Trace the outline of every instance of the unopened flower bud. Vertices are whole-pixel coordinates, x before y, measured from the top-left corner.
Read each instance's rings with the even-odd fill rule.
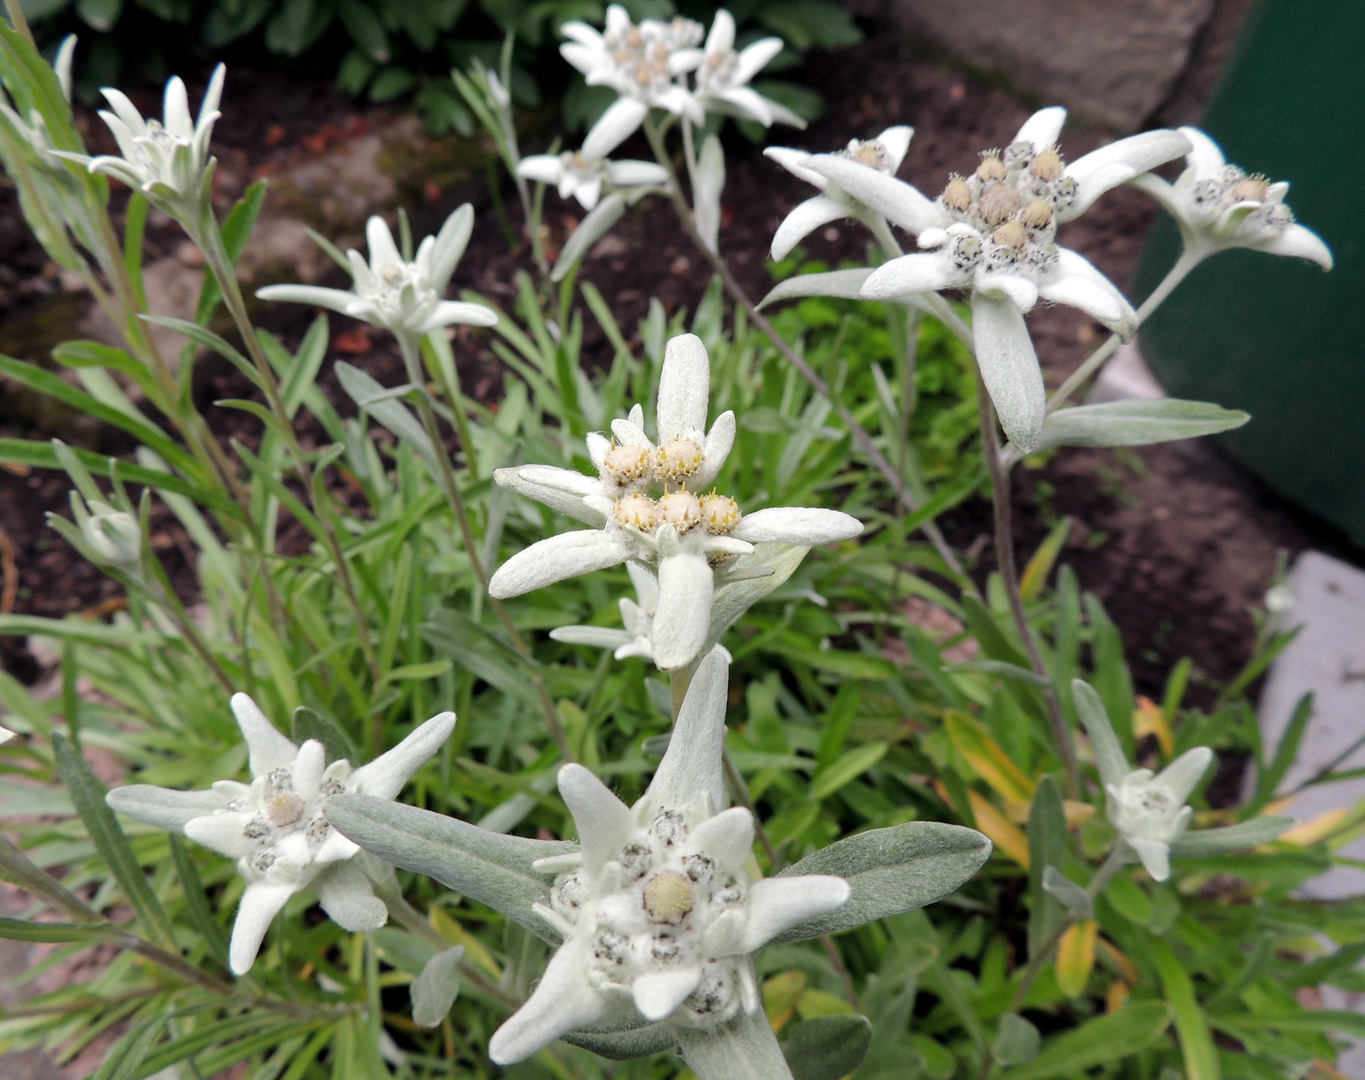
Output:
[[[641,532],[651,532],[659,522],[659,507],[654,500],[636,491],[617,501],[613,508],[613,519],[617,525],[623,528],[631,528]]]
[[[976,176],[983,181],[1002,181],[1006,178],[1007,172],[997,150],[983,151],[981,162],[976,171]]]
[[[668,483],[680,483],[696,473],[700,468],[704,460],[704,453],[701,446],[694,440],[687,438],[675,438],[660,445],[655,455],[654,468],[658,477]]]
[[[670,524],[681,534],[685,533],[702,522],[702,513],[700,501],[697,496],[684,490],[669,493],[660,498],[657,503],[659,519]]]
[[[673,925],[680,923],[693,910],[697,890],[685,874],[672,870],[666,870],[659,873],[646,884],[643,895],[643,905],[651,917],[657,922]]]
[[[969,208],[971,201],[971,190],[964,178],[957,174],[952,174],[941,196],[942,202],[944,206],[959,213],[964,212]]]
[[[1031,203],[1023,212],[1018,220],[1029,229],[1044,229],[1053,221],[1053,212],[1051,202],[1046,199],[1038,199]]]
[[[1055,147],[1048,147],[1035,155],[1029,163],[1029,171],[1040,180],[1050,183],[1060,178],[1064,169],[1064,164],[1061,156]]]
[[[851,140],[844,152],[845,156],[858,163],[882,172],[890,172],[890,160],[887,150],[879,140],[869,140],[863,141]]]
[[[92,515],[81,524],[82,534],[97,554],[105,563],[125,568],[137,567],[141,562],[142,552],[142,536],[139,522],[133,514],[117,510],[108,504],[95,500],[89,500],[88,505]]]
[[[1018,193],[1012,188],[1002,183],[992,183],[987,185],[980,198],[979,205],[982,217],[990,224],[998,224],[1007,220],[1019,210],[1022,200]]]
[[[648,480],[651,471],[653,454],[649,446],[635,445],[613,446],[606,455],[603,462],[603,471],[617,484],[623,486]]]
[[[741,515],[736,501],[731,497],[713,493],[700,498],[700,510],[707,532],[712,535],[721,535],[730,533],[740,521]]]
[[[1028,234],[1024,224],[1019,221],[1009,221],[999,226],[992,235],[992,240],[997,244],[1007,248],[1016,249],[1022,248],[1028,242]]]
[[[1239,181],[1233,186],[1232,193],[1235,200],[1239,202],[1248,201],[1260,202],[1264,199],[1270,186],[1268,178],[1262,175],[1255,175]]]

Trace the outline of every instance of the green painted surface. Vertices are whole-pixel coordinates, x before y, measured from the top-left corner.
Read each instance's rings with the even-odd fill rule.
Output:
[[[1278,490],[1365,544],[1365,225],[1365,3],[1273,0],[1261,4],[1244,27],[1240,46],[1208,110],[1203,127],[1222,146],[1229,161],[1292,184],[1287,200],[1299,221],[1325,238],[1337,261],[1329,275],[1307,261],[1238,250],[1218,254],[1195,270],[1141,332],[1143,356],[1170,394],[1249,410],[1253,422],[1219,439],[1229,452]],[[1151,237],[1139,276],[1138,297],[1151,291],[1179,251],[1175,226],[1163,219]]]

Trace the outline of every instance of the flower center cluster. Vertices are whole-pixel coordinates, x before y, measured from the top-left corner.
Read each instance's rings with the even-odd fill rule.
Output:
[[[679,812],[665,809],[647,827],[631,835],[601,871],[596,881],[586,881],[581,870],[563,874],[555,880],[550,897],[552,908],[591,941],[592,951],[588,976],[595,989],[630,988],[641,975],[700,967],[700,983],[671,1019],[702,1026],[725,1022],[740,1006],[738,958],[718,959],[704,955],[702,944],[707,928],[722,914],[745,903],[749,881],[743,870],[728,872],[689,839],[689,824]]]
[[[229,812],[249,812],[254,814],[243,828],[243,836],[253,848],[242,860],[249,880],[264,874],[283,857],[299,863],[301,856],[312,857],[330,833],[330,827],[322,812],[328,797],[343,792],[344,786],[335,778],[324,780],[317,798],[309,800],[295,790],[289,770],[280,767],[253,782],[249,795],[231,802],[225,809]]]
[[[841,156],[883,173],[889,174],[893,171],[891,155],[885,146],[878,139],[860,141],[855,139],[850,141],[845,149],[839,152]]]
[[[1064,175],[1065,163],[1055,146],[1037,150],[1031,142],[1018,141],[1003,152],[991,149],[982,153],[980,166],[968,178],[953,173],[937,201],[958,228],[951,228],[953,260],[962,271],[981,266],[991,273],[1022,273],[1035,280],[1056,266],[1056,213],[1074,205],[1078,190],[1074,179]]]
[[[670,59],[674,50],[695,44],[700,38],[700,26],[680,17],[667,24],[647,19],[637,26],[631,25],[622,31],[610,30],[604,35],[604,43],[616,70],[614,82],[619,91],[646,98],[664,92],[672,82]]]
[[[714,492],[700,496],[687,490],[687,483],[700,472],[706,460],[704,448],[695,437],[676,436],[655,447],[631,444],[612,446],[603,459],[602,474],[624,492],[613,508],[613,519],[618,526],[650,535],[660,524],[671,524],[681,536],[699,527],[712,536],[727,535],[739,524],[742,515],[734,498]],[[649,486],[660,483],[664,490],[656,499],[648,493]]]
[[[1237,204],[1257,203],[1241,224],[1250,223],[1255,227],[1280,233],[1294,222],[1294,216],[1290,208],[1277,198],[1268,198],[1272,185],[1266,175],[1248,174],[1236,165],[1225,165],[1217,175],[1198,182],[1193,189],[1193,201],[1198,215],[1205,224],[1212,224]]]
[[[436,304],[440,299],[427,284],[417,265],[403,262],[387,262],[373,268],[367,280],[356,288],[357,294],[374,306],[380,318],[392,322],[400,319],[423,306]]]

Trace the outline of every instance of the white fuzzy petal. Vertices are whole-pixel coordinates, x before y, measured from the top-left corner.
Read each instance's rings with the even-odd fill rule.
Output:
[[[1051,278],[1039,287],[1038,292],[1045,299],[1080,308],[1127,340],[1135,333],[1138,325],[1138,316],[1119,289],[1084,257],[1069,249],[1059,249],[1057,270]]]
[[[1059,220],[1070,220],[1080,215],[1108,190],[1177,157],[1187,154],[1191,148],[1190,140],[1177,130],[1162,129],[1141,133],[1109,144],[1089,153],[1067,167],[1066,175],[1075,178],[1078,184],[1077,198],[1073,204],[1057,215]]]
[[[352,858],[360,850],[359,846],[339,832],[333,829],[313,856],[312,861],[315,865],[323,866]]]
[[[146,122],[138,110],[124,93],[114,88],[103,88],[101,92],[113,110],[114,114],[121,120],[131,134],[135,137],[146,135]]]
[[[748,954],[756,951],[779,933],[808,919],[836,909],[846,901],[850,892],[849,885],[843,878],[830,875],[801,875],[797,876],[762,879],[749,887],[747,902],[748,916],[741,951]]]
[[[236,859],[255,849],[256,845],[244,837],[244,829],[253,818],[253,814],[246,812],[221,812],[192,819],[185,824],[184,831],[187,837],[226,856]]]
[[[656,414],[659,437],[661,444],[676,436],[704,432],[710,393],[709,357],[701,340],[696,334],[683,334],[671,338],[666,345],[665,357],[660,378]]]
[[[1030,337],[1021,312],[1010,299],[992,299],[979,291],[972,297],[973,335],[981,374],[1007,436],[1024,453],[1031,452],[1041,432],[1045,415],[1046,397],[1042,376]]]
[[[897,299],[920,293],[929,293],[944,289],[963,287],[970,281],[969,273],[956,267],[948,250],[942,249],[905,255],[890,260],[873,271],[863,284],[861,295],[868,299]]]
[[[733,86],[719,93],[719,100],[725,102],[742,117],[754,120],[766,127],[773,123],[774,117],[767,99],[748,86]]]
[[[605,1010],[601,996],[587,981],[587,973],[591,960],[590,942],[571,938],[552,957],[542,979],[526,1003],[496,1031],[489,1043],[489,1056],[496,1064],[507,1065],[524,1060],[569,1030],[587,1025],[599,1019]]]
[[[588,768],[572,763],[561,767],[557,779],[559,790],[578,828],[584,871],[591,876],[596,876],[606,861],[614,856],[621,846],[640,827],[629,809]]]
[[[659,808],[686,804],[705,796],[714,808],[724,806],[725,798],[721,757],[724,739],[729,667],[725,657],[713,650],[697,665],[675,724],[668,748],[641,802],[637,807]]]
[[[382,927],[388,920],[388,911],[385,903],[374,896],[372,885],[358,865],[352,862],[346,862],[331,867],[315,880],[320,905],[333,921],[349,932],[368,932]]]
[[[547,184],[558,184],[564,174],[563,162],[558,155],[535,155],[520,160],[517,169],[517,176]]]
[[[913,186],[877,170],[838,155],[818,155],[810,160],[809,167],[827,178],[849,196],[915,235],[930,227],[944,227],[947,223],[942,210]]]
[[[245,975],[253,965],[266,931],[272,921],[295,891],[292,886],[269,884],[265,882],[253,882],[247,885],[237,912],[230,943],[230,967],[235,975]]]
[[[1212,764],[1214,757],[1212,750],[1206,747],[1196,747],[1187,751],[1172,762],[1155,777],[1154,782],[1169,788],[1178,801],[1182,803],[1187,801],[1191,793]]]
[[[298,752],[297,746],[279,732],[259,708],[251,697],[244,693],[237,693],[232,696],[230,703],[234,716],[248,745],[250,770],[253,777],[262,776],[274,769],[290,767]]]
[[[612,185],[618,187],[663,186],[667,183],[668,174],[662,167],[654,163],[635,160],[625,160],[608,163],[608,175]]]
[[[1164,882],[1170,877],[1169,845],[1163,842],[1139,838],[1127,837],[1126,841],[1137,855],[1143,866],[1155,881]]]
[[[1039,110],[1030,116],[1019,130],[1013,141],[1030,143],[1039,150],[1056,144],[1066,119],[1067,111],[1064,107],[1054,106]]]
[[[491,308],[479,303],[452,301],[440,301],[431,315],[418,328],[418,332],[424,334],[441,327],[458,324],[488,327],[496,325],[499,317]]]
[[[736,418],[732,411],[728,410],[717,417],[705,439],[703,447],[705,460],[691,482],[692,487],[699,491],[709,487],[721,470],[733,446],[736,432]]]
[[[539,542],[513,556],[498,569],[489,582],[489,595],[502,599],[516,596],[577,575],[617,565],[627,557],[626,547],[620,537],[603,530],[589,530],[560,534]]]
[[[345,314],[356,299],[356,294],[352,292],[317,286],[280,284],[263,287],[256,292],[256,296],[261,299],[276,302],[288,302],[308,304]]]
[[[816,508],[780,507],[760,510],[744,516],[734,531],[733,536],[750,543],[777,542],[805,546],[840,541],[859,535],[863,530],[862,523],[851,516],[838,511]]]
[[[471,204],[465,203],[450,214],[435,238],[431,259],[431,285],[438,294],[443,292],[467,246],[474,225],[474,212]],[[477,325],[493,325],[481,323]]]
[[[680,970],[653,972],[639,976],[635,979],[632,990],[635,1006],[648,1021],[655,1022],[665,1019],[696,989],[701,977],[700,967]]]
[[[583,502],[585,498],[603,494],[603,484],[598,478],[586,476],[575,471],[551,466],[530,465],[495,470],[495,480],[500,486],[509,487],[559,512],[596,527],[606,524],[603,515]]]
[[[558,627],[549,632],[550,639],[560,642],[614,650],[634,642],[634,636],[626,631],[603,627],[580,625]]]
[[[454,729],[456,722],[455,713],[443,712],[423,723],[396,746],[370,763],[355,770],[347,786],[349,791],[385,799],[395,798],[409,778],[444,745]]]
[[[189,821],[226,807],[234,796],[217,791],[194,791],[182,792],[150,785],[131,785],[112,789],[106,796],[106,803],[114,810],[143,823],[171,831],[182,832]]]
[[[1324,270],[1331,270],[1333,266],[1333,256],[1326,244],[1316,233],[1299,224],[1291,224],[1280,233],[1268,240],[1257,242],[1254,249],[1277,255],[1292,256],[1308,259],[1318,264]]]
[[[736,28],[733,17],[726,9],[722,8],[716,11],[713,23],[705,40],[704,47],[706,53],[727,53],[733,48]]]
[[[370,267],[377,268],[388,264],[401,265],[404,261],[394,240],[389,224],[381,216],[375,215],[369,218],[366,225],[366,235]]]
[[[705,557],[689,553],[679,553],[662,559],[658,569],[659,597],[651,635],[651,645],[656,665],[665,670],[686,666],[696,659],[704,646],[709,631],[711,610],[714,597],[714,576]]]
[[[731,81],[735,86],[747,84],[780,53],[783,47],[782,39],[774,37],[757,40],[739,52]]]
[[[914,131],[913,127],[902,125],[897,125],[884,130],[877,136],[877,140],[886,150],[891,163],[891,175],[895,175],[901,164],[908,150]]]
[[[791,211],[783,221],[774,235],[771,248],[771,257],[776,260],[784,259],[797,244],[813,231],[830,222],[851,216],[852,208],[844,201],[824,195],[819,195],[802,202]]]
[[[708,818],[693,829],[690,840],[698,849],[715,859],[721,871],[731,874],[739,869],[751,855],[755,831],[753,815],[744,807],[734,807]]]
[[[1200,129],[1190,126],[1183,126],[1176,130],[1190,142],[1190,149],[1185,156],[1190,168],[1194,170],[1196,179],[1209,178],[1220,172],[1227,162],[1221,149],[1215,141]]]
[[[821,174],[810,168],[809,163],[813,156],[808,152],[786,147],[769,147],[764,150],[765,155],[799,178],[823,191],[829,186],[829,181]]]
[[[643,102],[631,97],[621,97],[603,113],[586,137],[582,149],[583,158],[591,161],[605,158],[622,142],[638,129],[648,112],[648,106]]]

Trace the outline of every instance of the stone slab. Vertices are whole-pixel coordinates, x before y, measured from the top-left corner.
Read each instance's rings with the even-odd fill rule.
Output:
[[[1157,110],[1170,93],[1189,60],[1198,33],[1210,16],[1213,0],[1031,0],[888,0],[886,13],[904,32],[929,42],[974,67],[1003,76],[1012,85],[1047,104],[1060,103],[1119,130],[1133,131]]]

